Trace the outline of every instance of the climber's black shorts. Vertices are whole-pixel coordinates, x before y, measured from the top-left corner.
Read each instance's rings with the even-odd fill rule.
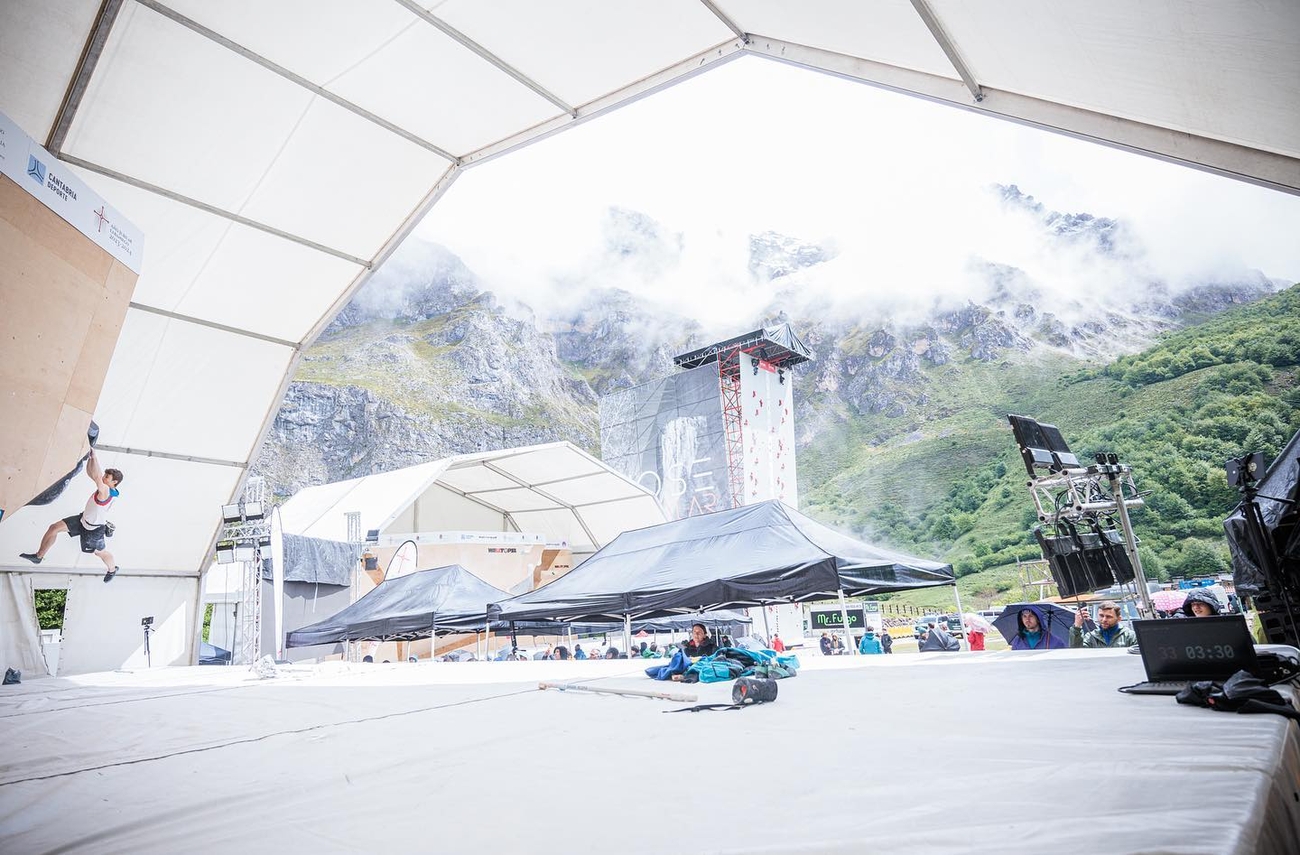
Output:
[[[105,527],[86,528],[82,523],[81,515],[74,515],[63,519],[68,531],[69,536],[80,537],[80,548],[83,553],[93,553],[104,550],[106,546]]]

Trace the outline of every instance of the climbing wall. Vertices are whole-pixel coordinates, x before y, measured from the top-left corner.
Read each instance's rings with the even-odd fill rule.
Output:
[[[798,507],[797,481],[795,464],[794,431],[793,374],[789,371],[781,372],[760,360],[755,366],[748,357],[742,357],[740,374],[741,386],[741,421],[744,456],[744,485],[743,504],[747,505],[775,498],[793,507]]]

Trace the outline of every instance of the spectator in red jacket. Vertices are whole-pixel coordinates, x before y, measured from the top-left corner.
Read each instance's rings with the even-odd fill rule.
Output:
[[[772,638],[772,649],[778,653],[785,652],[785,646],[782,640],[780,639],[779,634],[774,634]]]

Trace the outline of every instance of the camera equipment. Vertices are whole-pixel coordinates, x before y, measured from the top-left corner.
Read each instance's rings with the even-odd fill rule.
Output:
[[[1300,462],[1295,452],[1300,446],[1300,433],[1297,433],[1274,464],[1265,471],[1264,454],[1258,451],[1225,461],[1225,472],[1229,484],[1236,487],[1243,499],[1224,523],[1234,567],[1234,582],[1239,595],[1250,596],[1268,642],[1300,647],[1300,614],[1296,614],[1300,596],[1300,529],[1295,511],[1300,485],[1296,480]],[[1280,487],[1283,496],[1267,495],[1261,491],[1266,487],[1272,492]],[[1259,500],[1269,502],[1267,509]]]
[[[150,635],[153,631],[154,616],[146,616],[141,619],[141,624],[144,635],[144,651],[146,658],[147,667],[151,667]]]
[[[1265,466],[1264,456],[1262,452],[1255,452],[1242,457],[1228,460],[1225,464],[1225,470],[1229,486],[1238,487],[1247,486],[1257,481]]]

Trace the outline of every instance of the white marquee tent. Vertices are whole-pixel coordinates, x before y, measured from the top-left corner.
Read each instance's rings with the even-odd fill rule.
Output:
[[[97,413],[103,462],[127,472],[115,546],[125,565],[114,590],[154,591],[180,621],[194,619],[198,582],[219,526],[217,508],[238,493],[304,349],[464,170],[729,61],[748,56],[780,61],[1300,194],[1300,5],[1292,0],[1165,0],[1140,4],[1124,0],[1008,0],[995,4],[955,0],[745,0],[272,0],[8,0],[0,6],[0,109],[136,223],[146,236],[144,267],[113,356]],[[81,501],[69,494],[52,507],[20,510],[0,524],[0,570],[32,572],[11,556],[32,546],[49,519],[76,511]],[[67,575],[74,586],[95,584],[96,559],[63,551],[40,570]],[[82,665],[112,665],[110,648],[86,637],[100,652]],[[185,658],[185,641],[163,661]]]
[[[296,494],[280,509],[285,532],[332,540],[346,540],[346,514],[359,512],[363,529],[400,533],[455,530],[543,534],[549,542],[563,543],[577,556],[595,552],[625,530],[663,523],[666,519],[654,495],[567,441],[542,445],[455,456],[390,472],[304,489]]]

